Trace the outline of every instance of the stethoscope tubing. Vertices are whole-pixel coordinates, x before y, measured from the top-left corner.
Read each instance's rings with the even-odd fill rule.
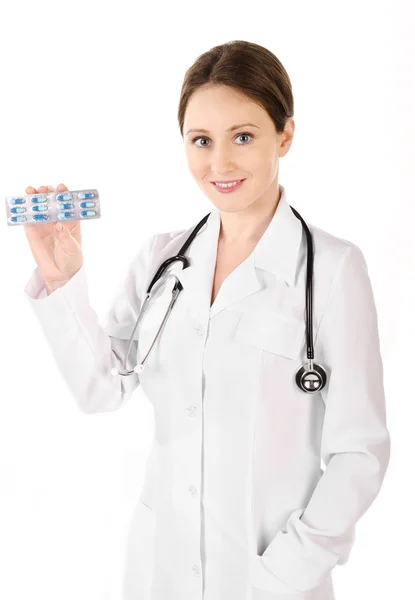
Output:
[[[327,374],[323,367],[313,362],[314,358],[313,331],[313,305],[312,301],[313,291],[313,274],[314,256],[312,236],[306,223],[297,210],[290,206],[291,210],[301,222],[306,235],[307,249],[306,282],[306,294],[305,298],[306,314],[306,339],[308,364],[302,365],[298,370],[295,377],[298,387],[303,391],[309,394],[317,393],[325,386],[327,379]],[[139,315],[131,335],[121,371],[117,369],[112,369],[112,373],[124,376],[142,372],[145,363],[168,317],[179,294],[184,289],[178,278],[173,275],[176,280],[172,293],[172,298],[166,311],[165,315],[149,349],[140,364],[131,371],[127,370],[126,365],[133,341],[134,334],[144,314],[152,294],[153,288],[170,265],[177,261],[181,262],[185,270],[189,265],[189,261],[185,254],[199,231],[206,223],[211,213],[207,213],[195,227],[179,251],[177,255],[168,258],[158,268],[147,289],[145,298],[141,307]]]

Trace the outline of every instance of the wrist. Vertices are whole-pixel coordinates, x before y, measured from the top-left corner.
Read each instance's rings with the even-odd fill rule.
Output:
[[[69,280],[61,280],[63,281],[49,282],[45,282],[45,288],[48,295],[49,295],[54,291],[59,288],[64,286]]]

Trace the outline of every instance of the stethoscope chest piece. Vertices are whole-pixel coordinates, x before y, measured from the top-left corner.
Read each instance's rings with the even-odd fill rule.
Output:
[[[304,391],[306,393],[311,394],[319,392],[325,387],[327,380],[327,373],[321,365],[311,363],[303,365],[297,370],[295,377],[296,383],[300,390]]]

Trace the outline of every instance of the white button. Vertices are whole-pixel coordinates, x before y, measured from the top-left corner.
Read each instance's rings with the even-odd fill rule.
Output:
[[[195,416],[195,412],[197,407],[194,405],[187,407],[186,409],[188,413],[189,417],[194,418]]]
[[[194,488],[196,487],[192,485],[188,487],[188,490],[192,496],[195,496],[197,492],[196,488]]]
[[[192,569],[193,571],[194,576],[196,577],[200,576],[200,570],[198,566],[196,565],[194,565]]]
[[[195,329],[199,335],[204,335],[205,329],[206,328],[202,327],[204,326],[199,324],[199,325],[196,326]]]

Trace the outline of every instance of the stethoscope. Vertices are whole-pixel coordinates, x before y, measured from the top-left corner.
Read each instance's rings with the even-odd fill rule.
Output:
[[[309,394],[320,392],[327,383],[327,373],[322,366],[314,362],[313,328],[312,321],[312,292],[313,264],[314,258],[311,234],[307,225],[298,212],[291,206],[292,211],[301,222],[307,238],[306,305],[306,324],[307,356],[308,362],[300,366],[295,375],[295,381],[300,390]],[[174,274],[170,275],[176,280],[172,292],[172,297],[159,328],[148,351],[139,365],[132,370],[126,370],[126,363],[132,346],[134,334],[152,296],[153,288],[158,283],[160,284],[160,278],[168,267],[176,261],[181,261],[185,270],[189,265],[189,261],[185,254],[196,235],[206,222],[211,213],[208,213],[196,226],[189,236],[177,255],[166,259],[159,267],[146,291],[146,295],[141,307],[140,312],[130,338],[127,352],[122,365],[122,370],[115,368],[111,369],[112,375],[130,376],[134,373],[141,373],[144,369],[144,365],[167,319],[178,296],[183,289],[181,282]]]

